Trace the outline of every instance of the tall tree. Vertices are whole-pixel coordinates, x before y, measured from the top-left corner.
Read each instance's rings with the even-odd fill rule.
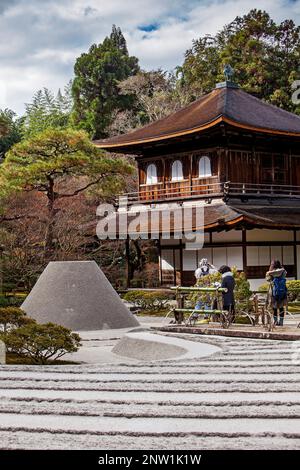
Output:
[[[65,87],[63,94],[59,89],[56,97],[52,91],[46,88],[37,91],[34,95],[31,102],[25,105],[26,109],[25,115],[23,121],[23,134],[26,139],[49,128],[66,128],[70,126],[70,115],[72,107],[71,82]]]
[[[133,129],[162,118],[172,113],[189,102],[188,96],[184,91],[182,86],[178,86],[178,81],[176,75],[172,72],[167,72],[159,69],[149,71],[141,70],[135,75],[131,76],[120,82],[118,86],[122,94],[134,97],[134,105],[130,110],[122,111],[116,110],[113,121],[109,127],[109,135],[116,135],[127,132]]]
[[[139,69],[137,57],[129,56],[127,49],[126,41],[120,29],[114,25],[110,36],[105,38],[101,44],[91,46],[88,52],[81,55],[76,61],[74,69],[75,75],[72,87],[74,102],[73,120],[76,126],[84,129],[94,138],[102,138],[108,136],[108,128],[112,121],[116,110],[123,111],[132,107],[134,98],[130,95],[123,95],[117,86],[119,82],[137,73]]]
[[[291,111],[300,113],[300,108],[291,101],[291,85],[297,77],[300,49],[300,27],[295,25],[292,20],[285,20],[279,24],[275,23],[265,11],[253,9],[245,16],[235,18],[233,22],[227,25],[215,36],[206,36],[193,41],[193,47],[186,52],[184,64],[180,69],[182,75],[181,84],[189,90],[191,100],[213,89],[217,81],[223,81],[224,77],[222,71],[225,64],[229,62],[235,71],[235,80],[247,91],[266,101]]]
[[[8,109],[3,109],[5,110],[0,110],[0,160],[4,158],[5,154],[9,149],[13,145],[21,140],[22,134],[22,119],[18,118],[12,110]]]
[[[98,197],[104,198],[117,190],[121,189],[124,176],[132,171],[132,168],[125,159],[112,158],[107,156],[93,145],[83,131],[49,129],[15,145],[8,153],[4,163],[0,169],[0,178],[3,195],[33,191],[40,194],[40,199],[43,198],[46,211],[46,225],[44,241],[45,255],[51,255],[56,237],[55,231],[61,215],[61,201],[69,200],[81,194],[85,194],[93,188],[97,191]]]

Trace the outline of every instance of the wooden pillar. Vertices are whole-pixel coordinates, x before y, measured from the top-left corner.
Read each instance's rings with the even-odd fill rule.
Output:
[[[180,285],[182,285],[183,273],[183,243],[181,238],[180,240]]]
[[[166,169],[165,158],[161,158],[162,168],[162,176],[163,188],[165,191],[166,183],[165,185],[166,179]]]
[[[246,271],[247,265],[247,252],[246,235],[246,230],[244,227],[242,230],[242,247],[243,265],[243,270],[247,276],[247,269]]]
[[[294,252],[294,256],[295,274],[295,279],[299,278],[298,277],[298,268],[297,251],[297,230],[294,230],[294,246],[293,244]]]
[[[292,168],[292,160],[291,149],[289,150],[288,161],[288,183],[289,185],[293,185],[293,181]]]
[[[128,235],[125,241],[125,250],[126,268],[126,287],[129,288],[130,288],[131,279],[130,278],[130,242],[129,237]]]
[[[163,284],[162,267],[162,260],[161,243],[161,235],[159,235],[158,243],[159,261],[159,280],[161,286]]]
[[[193,154],[190,154],[190,160],[189,164],[190,162],[189,178],[190,194],[191,195],[192,195],[193,183]]]
[[[176,286],[176,261],[175,250],[177,249],[173,248],[173,274],[173,278],[174,286]]]

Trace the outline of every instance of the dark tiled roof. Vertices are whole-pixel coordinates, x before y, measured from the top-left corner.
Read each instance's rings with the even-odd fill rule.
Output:
[[[157,141],[182,135],[191,134],[205,129],[223,121],[238,127],[269,133],[293,135],[300,136],[300,117],[296,115],[266,103],[260,100],[238,88],[224,86],[216,89],[187,106],[177,111],[166,117],[127,134],[120,135],[106,140],[94,141],[95,144],[103,148],[124,147],[127,145],[136,145],[145,142]]]
[[[300,228],[300,205],[296,206],[269,206],[271,205],[263,206],[249,206],[235,206],[230,208],[236,211],[243,216],[244,220],[256,225],[257,226],[265,227],[286,228]]]
[[[257,206],[237,205],[230,205],[220,202],[221,203],[209,204],[204,206],[204,231],[216,231],[229,230],[241,225],[242,226],[281,229],[300,228],[300,206],[292,207],[276,207],[268,205]],[[188,225],[188,229],[197,230],[202,230],[203,226],[199,226],[199,222],[203,222],[197,216],[195,207],[184,213],[182,207],[177,207],[174,211],[170,218],[170,230],[163,222],[165,215],[163,211],[160,216],[155,216],[155,213],[160,212],[159,208],[148,211],[148,216],[140,218],[137,231],[140,235],[161,234],[166,232],[174,233],[174,217],[177,216],[179,220],[184,220]],[[109,218],[114,223],[110,223],[111,230],[117,234],[117,236],[126,235],[127,227],[132,227],[132,223],[137,224],[137,215],[135,212],[131,215],[129,211],[128,215],[127,224],[119,226],[119,213],[112,214]],[[89,228],[94,230],[96,223],[95,221]],[[108,231],[107,235],[111,234]]]

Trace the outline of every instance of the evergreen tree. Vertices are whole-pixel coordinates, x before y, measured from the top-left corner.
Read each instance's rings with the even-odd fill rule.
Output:
[[[0,110],[0,160],[4,158],[5,154],[13,145],[21,140],[22,130],[22,119],[16,117],[16,114],[12,110],[8,109],[3,109],[5,110]]]
[[[5,160],[0,169],[0,186],[1,202],[5,204],[5,200],[15,195],[32,192],[40,193],[40,199],[45,201],[47,212],[47,220],[44,244],[46,253],[51,254],[55,232],[56,223],[59,222],[60,202],[86,193],[94,187],[99,197],[104,198],[120,190],[124,183],[124,177],[132,172],[132,168],[126,160],[107,156],[100,150],[92,144],[86,134],[82,131],[55,129],[48,129],[17,144],[8,152]]]
[[[300,107],[293,103],[291,97],[291,88],[293,81],[297,79],[297,72],[299,63],[300,43],[300,27],[295,25],[292,20],[286,20],[279,24],[275,23],[266,12],[254,9],[242,17],[238,17],[214,36],[205,36],[194,41],[192,48],[186,51],[184,65],[178,70],[182,73],[181,86],[189,90],[191,100],[214,89],[216,82],[224,80],[223,67],[227,62],[234,68],[235,72],[234,80],[246,91],[255,95],[259,98],[290,111],[300,113]]]
[[[127,49],[126,41],[120,29],[113,25],[111,36],[106,37],[102,43],[97,45],[92,45],[87,53],[82,54],[76,61],[74,69],[75,73],[75,77],[72,87],[72,91],[74,102],[73,121],[76,126],[84,129],[94,138],[102,138],[108,136],[108,129],[115,115],[116,110],[122,111],[132,108],[134,101],[134,97],[127,95],[122,95],[118,87],[118,83],[127,78],[137,73],[139,69],[137,57],[129,56]]]
[[[59,89],[56,97],[52,91],[46,88],[37,91],[34,95],[31,102],[25,105],[26,110],[23,125],[23,133],[25,138],[31,137],[38,133],[50,128],[66,128],[70,126],[70,115],[72,107],[71,86],[71,82],[65,87],[64,94]]]

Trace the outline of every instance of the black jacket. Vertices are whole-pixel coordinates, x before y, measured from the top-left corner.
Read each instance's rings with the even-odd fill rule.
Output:
[[[223,297],[223,305],[225,306],[234,305],[235,301],[234,298],[234,294],[235,280],[231,272],[227,272],[229,273],[225,273],[222,277],[222,282],[221,287],[223,288],[227,288],[228,292],[222,293]]]

